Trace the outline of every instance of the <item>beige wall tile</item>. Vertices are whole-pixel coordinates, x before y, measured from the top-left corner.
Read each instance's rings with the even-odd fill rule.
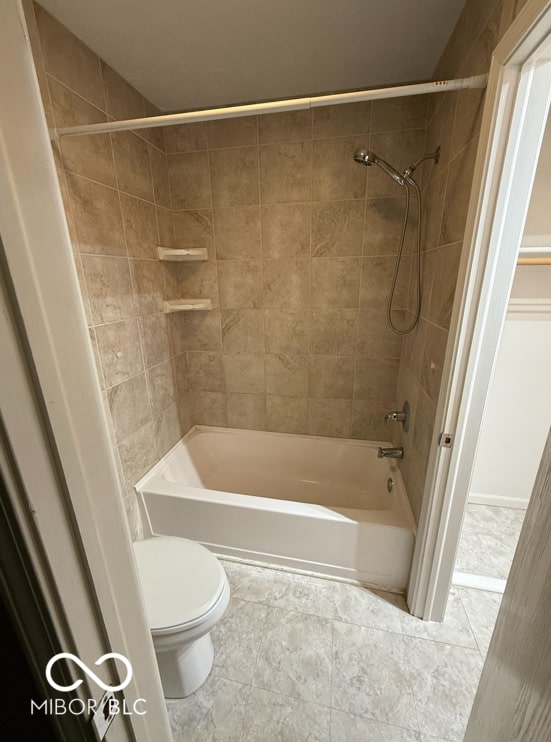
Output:
[[[223,347],[225,353],[264,353],[263,312],[259,309],[222,309],[221,315]]]
[[[395,333],[389,328],[385,310],[361,310],[358,316],[358,331],[357,354],[372,357],[394,358],[399,359],[401,350],[402,336]],[[404,326],[405,320],[402,312],[398,311],[393,313],[395,323]]]
[[[262,254],[264,258],[310,258],[311,210],[311,203],[290,203],[288,204],[277,204],[263,205],[261,210],[262,218]]]
[[[393,402],[387,402],[373,399],[363,400],[354,399],[352,403],[352,430],[351,437],[365,440],[384,441],[388,440],[391,431],[384,421],[384,416],[389,410],[393,408]]]
[[[309,356],[309,371],[308,396],[314,398],[351,399],[353,390],[354,372],[354,356]]]
[[[347,256],[362,255],[362,243],[365,203],[363,199],[354,201],[333,201],[314,203],[312,207],[312,257]]]
[[[144,100],[140,93],[136,90],[123,78],[108,65],[102,61],[101,68],[105,90],[106,106],[106,110],[109,115],[115,119],[119,120],[139,118],[145,116],[144,104]]]
[[[190,389],[195,390],[217,392],[225,392],[224,368],[222,362],[222,354],[218,352],[208,352],[196,351],[187,353],[187,377]]]
[[[154,420],[155,431],[155,435],[160,457],[164,456],[180,439],[186,433],[182,429],[180,417],[178,408],[176,404],[171,404],[160,412]]]
[[[206,122],[206,126],[208,145],[209,149],[215,149],[253,145],[258,144],[258,129],[256,116],[246,116],[227,119],[213,120]]]
[[[313,193],[312,197],[314,201],[327,200],[356,199],[364,198],[365,194],[367,173],[368,168],[359,165],[353,159],[354,152],[358,147],[365,146],[365,138],[343,138],[326,140],[315,146],[322,147],[322,152],[318,151],[313,160]]]
[[[421,385],[432,402],[436,405],[439,393],[448,335],[447,331],[429,324],[427,324],[422,367],[421,374]]]
[[[264,318],[265,346],[267,353],[285,353],[292,354],[307,353],[309,349],[310,323],[310,314],[308,310],[300,309],[264,309]]]
[[[189,152],[207,149],[207,142],[206,125],[203,121],[193,123],[168,126],[163,128],[166,147],[166,151],[170,153]]]
[[[192,417],[194,424],[204,425],[221,426],[223,427],[228,425],[228,420],[226,399],[226,395],[218,392],[209,392],[195,391],[191,397]]]
[[[150,408],[145,374],[142,373],[112,387],[107,390],[108,400],[113,422],[116,439],[119,442],[145,425],[150,418]]]
[[[180,264],[180,298],[210,298],[214,307],[218,307],[218,290],[217,267],[215,261],[207,261],[203,262],[185,262]]]
[[[132,132],[117,132],[112,134],[113,152],[117,177],[118,188],[122,191],[144,199],[150,202],[154,201],[153,187],[149,157],[149,145],[143,140]]]
[[[48,73],[85,98],[100,109],[105,110],[105,102],[99,58],[75,36],[52,16],[36,4],[35,11],[45,68]]]
[[[397,197],[367,198],[366,207],[363,249],[364,255],[396,255],[398,251],[400,238],[403,224],[405,208],[405,199],[402,195]],[[412,200],[404,249],[404,253],[412,252],[415,240],[415,229],[417,220],[415,216],[416,210],[415,204]]]
[[[155,203],[168,209],[172,208],[169,178],[168,173],[168,162],[167,155],[154,147],[150,147],[149,151],[150,153],[154,195]]]
[[[446,193],[447,170],[443,170],[430,184],[425,195],[423,206],[422,245],[422,249],[426,251],[439,246],[442,224],[443,212]]]
[[[100,134],[81,137],[65,137],[60,143],[63,166],[68,170],[75,173],[92,179],[109,186],[115,187],[116,183],[110,135],[106,134]],[[48,83],[51,97],[54,120],[57,127],[106,122],[106,115],[50,77]]]
[[[166,261],[161,261],[161,268],[163,275],[164,297],[167,300],[172,300],[182,298],[182,294],[180,286],[180,266],[178,262]],[[176,315],[176,319],[180,319],[181,315]]]
[[[213,233],[213,214],[212,210],[191,210],[187,211],[173,211],[174,233],[174,243],[176,247],[183,248],[193,247],[200,248],[207,248],[209,257],[213,257],[213,246],[214,242]]]
[[[134,258],[151,259],[157,259],[157,245],[158,239],[156,214],[155,207],[149,203],[121,192],[120,198],[129,256]]]
[[[78,238],[78,246],[81,252],[87,253],[126,256],[126,245],[118,192],[116,190],[82,178],[68,172],[66,182],[70,193],[72,212],[74,223]]]
[[[159,415],[164,409],[175,403],[176,391],[172,360],[168,360],[160,364],[149,369],[146,374],[152,413],[154,417]]]
[[[260,196],[262,204],[269,203],[300,202],[310,201],[312,189],[312,146],[310,140],[301,142],[281,143],[260,146]]]
[[[372,104],[371,132],[375,133],[398,130],[415,129],[425,128],[426,124],[428,96],[411,96],[411,97],[376,100]]]
[[[171,354],[166,315],[162,313],[140,317],[138,321],[144,361],[146,368],[152,367],[170,358]]]
[[[314,258],[312,262],[312,271],[311,296],[312,306],[328,308],[357,308],[359,301],[360,275],[361,262],[360,258]]]
[[[223,354],[224,373],[226,386],[226,390],[231,393],[239,393],[260,394],[265,391],[265,380],[264,361],[265,357],[262,353],[252,354]]]
[[[391,400],[395,399],[400,361],[396,359],[374,358],[357,357],[355,362],[354,379],[354,399],[368,399]]]
[[[131,489],[147,472],[158,460],[159,456],[156,444],[155,427],[152,421],[148,421],[144,426],[134,433],[126,437],[118,446],[118,450],[122,468],[125,478],[125,484],[127,489]]]
[[[308,393],[308,356],[304,355],[274,354],[266,354],[265,358],[266,370],[266,394],[288,397],[306,397]]]
[[[167,209],[159,207],[156,207],[156,211],[158,231],[158,245],[165,247],[175,247],[174,236],[174,231],[173,212]]]
[[[446,244],[463,240],[466,219],[472,184],[472,180],[478,139],[476,137],[466,148],[459,157],[452,161],[449,167],[440,238],[440,244]]]
[[[137,313],[141,315],[158,313],[163,311],[163,275],[162,268],[159,262],[151,260],[139,260],[131,259],[130,263]]]
[[[351,433],[351,421],[352,401],[340,399],[308,399],[308,435],[349,438]]]
[[[311,312],[310,321],[310,351],[315,354],[324,355],[351,355],[355,353],[357,318],[357,310],[335,309],[316,309]]]
[[[262,260],[227,260],[219,262],[217,267],[218,273],[220,304],[221,308],[258,308],[262,306]]]
[[[189,397],[190,386],[188,373],[187,354],[184,353],[180,355],[174,355],[172,359],[175,386],[178,403],[180,406],[181,400]]]
[[[212,199],[214,207],[245,206],[259,204],[258,159],[258,147],[240,147],[239,148],[225,149],[211,151],[209,155],[210,169],[212,188]]]
[[[222,349],[221,319],[219,310],[215,310],[208,312],[198,312],[186,314],[184,319],[185,335],[185,342],[187,350],[203,350],[216,351]]]
[[[98,326],[94,329],[106,386],[109,387],[119,383],[143,371],[143,364],[137,323],[134,319]]]
[[[82,255],[82,264],[90,303],[92,324],[101,324],[121,320],[134,316],[136,311],[133,293],[128,260],[124,258],[97,256],[92,255]]]
[[[313,135],[314,139],[337,137],[359,134],[368,134],[370,130],[371,106],[370,102],[362,102],[358,103],[342,104],[331,106],[317,107],[312,109],[313,119]]]
[[[362,259],[360,305],[362,309],[386,309],[390,296],[396,261],[396,257],[367,257]],[[408,284],[406,279],[409,279],[409,263],[407,259],[402,259],[392,305],[396,310],[405,308]]]
[[[268,115],[262,115],[258,117],[259,135],[259,140],[261,144],[266,144],[280,142],[308,140],[311,136],[312,130],[312,117],[311,110],[307,109],[303,110],[276,113]]]
[[[256,206],[214,209],[214,231],[216,243],[216,255],[218,259],[260,258],[262,249],[261,244],[260,209]]]
[[[207,209],[211,207],[211,191],[209,174],[208,155],[206,151],[200,151],[181,154],[172,154],[167,157],[172,205],[174,210],[191,209]]]
[[[308,307],[310,299],[310,261],[306,260],[263,260],[263,288],[264,306],[276,308]]]
[[[307,434],[307,408],[308,402],[306,398],[302,398],[268,395],[266,398],[266,426],[269,431],[302,434]]]
[[[265,430],[266,426],[266,404],[264,395],[244,394],[228,394],[228,424],[232,427],[243,429],[256,430]]]
[[[420,382],[427,323],[422,318],[411,333],[404,337],[401,357],[402,365],[406,367],[413,375],[419,384]]]
[[[456,243],[436,250],[435,267],[435,274],[438,278],[433,281],[430,297],[429,319],[444,329],[449,329],[455,293],[461,253],[461,243]]]

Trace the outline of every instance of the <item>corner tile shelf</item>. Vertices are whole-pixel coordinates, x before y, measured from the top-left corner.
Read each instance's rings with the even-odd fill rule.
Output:
[[[158,246],[157,249],[159,260],[166,261],[206,261],[208,256],[207,255],[207,248],[193,248],[177,249]]]
[[[164,313],[172,313],[182,311],[208,311],[213,309],[212,300],[210,299],[177,299],[177,300],[164,301]]]

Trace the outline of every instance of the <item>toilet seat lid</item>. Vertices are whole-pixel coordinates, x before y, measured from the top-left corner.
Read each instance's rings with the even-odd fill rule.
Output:
[[[180,626],[198,619],[210,611],[217,602],[224,587],[226,577],[222,566],[215,556],[200,544],[186,539],[174,537],[158,537],[140,541],[133,544],[149,625],[152,630],[157,630]]]

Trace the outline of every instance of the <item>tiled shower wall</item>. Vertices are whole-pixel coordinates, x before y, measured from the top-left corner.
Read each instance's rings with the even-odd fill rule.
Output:
[[[394,406],[402,338],[388,328],[385,314],[404,208],[404,191],[376,168],[360,166],[351,159],[356,147],[369,147],[402,169],[423,152],[427,99],[418,97],[199,123],[165,128],[176,246],[208,248],[208,262],[181,265],[173,297],[212,298],[215,309],[207,314],[180,315],[170,318],[177,335],[185,341],[194,423],[288,432],[373,439],[389,438],[382,415]],[[399,279],[395,321],[403,323],[413,241],[408,237],[407,253]]]
[[[141,527],[133,485],[191,426],[185,379],[185,356],[178,356],[171,342],[166,316],[161,309],[166,287],[172,284],[174,268],[156,260],[156,245],[172,243],[171,203],[164,140],[158,130],[146,130],[141,137],[133,132],[79,137],[53,144],[70,234],[108,418],[112,426],[112,444],[119,471],[119,480],[132,534],[139,538]],[[130,118],[157,113],[149,102],[39,6],[25,5],[45,110],[50,125],[61,126],[100,122],[113,118]]]
[[[438,166],[423,168],[424,227],[423,232],[423,297],[421,319],[415,331],[405,339],[399,372],[397,396],[400,405],[407,398],[412,406],[412,425],[408,434],[395,427],[395,443],[405,446],[406,456],[401,463],[402,472],[415,516],[418,521],[422,504],[429,453],[439,431],[433,429],[460,259],[485,94],[483,90],[466,90],[430,97],[425,148],[428,152],[441,144],[442,152]],[[448,79],[485,73],[489,70],[491,55],[499,40],[523,4],[523,0],[468,0],[434,74],[434,79]]]

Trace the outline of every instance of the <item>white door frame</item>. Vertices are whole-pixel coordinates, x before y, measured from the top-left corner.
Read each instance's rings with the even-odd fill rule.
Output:
[[[1,267],[5,278],[0,295],[0,336],[2,340],[0,397],[2,420],[12,461],[22,486],[10,492],[38,578],[60,626],[66,625],[60,637],[86,653],[81,659],[92,668],[99,655],[87,656],[100,647],[126,655],[135,669],[132,681],[123,691],[130,709],[138,697],[146,699],[147,715],[134,715],[112,726],[108,737],[114,741],[169,742],[171,735],[151,638],[136,573],[129,532],[118,491],[116,472],[91,348],[59,186],[27,30],[20,0],[0,2],[0,231],[3,247],[0,251]]]
[[[468,494],[483,411],[495,358],[505,318],[531,191],[549,108],[551,83],[551,0],[529,0],[493,53],[466,226],[463,252],[438,405],[422,511],[408,594],[408,603],[413,614],[428,620],[442,620],[447,602]],[[442,431],[453,435],[452,449],[438,447],[438,436]]]

